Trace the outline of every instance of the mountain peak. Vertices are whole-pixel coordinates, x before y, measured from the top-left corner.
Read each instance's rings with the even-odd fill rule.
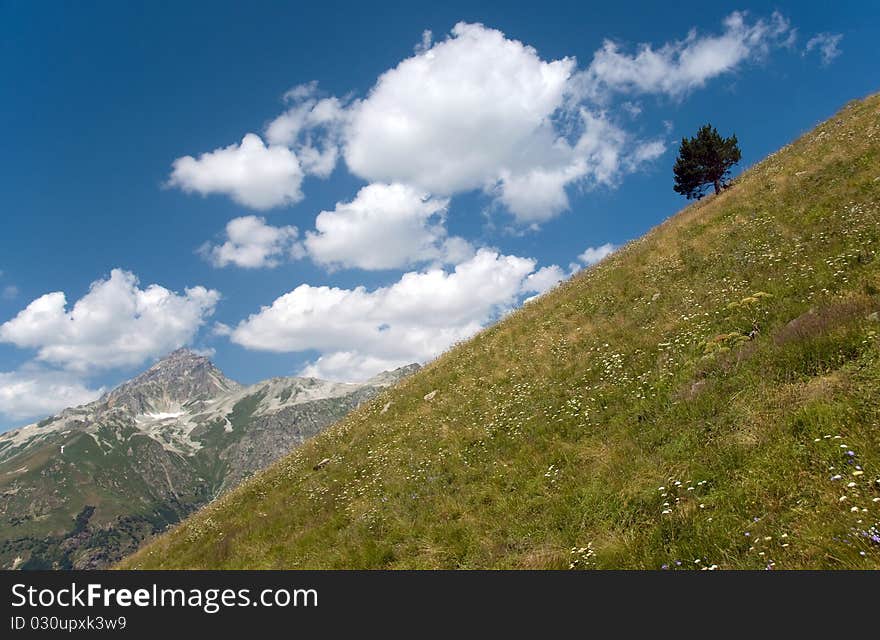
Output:
[[[187,348],[179,348],[158,361],[143,373],[117,387],[106,396],[107,406],[125,406],[136,414],[175,409],[190,401],[208,399],[239,387],[238,383],[226,377],[213,363],[210,359]]]
[[[189,364],[196,366],[207,363],[213,366],[209,358],[185,347],[181,347],[173,351],[155,362],[148,371],[159,368],[163,368],[171,366],[179,366]]]
[[[187,347],[180,347],[167,355],[164,359],[169,359],[185,357],[189,358],[193,358],[204,357],[199,354],[191,349]]]

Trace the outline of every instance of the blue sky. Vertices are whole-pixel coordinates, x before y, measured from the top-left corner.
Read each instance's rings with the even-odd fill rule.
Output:
[[[227,374],[243,382],[301,373],[352,380],[412,360],[425,360],[596,258],[659,223],[686,203],[670,188],[677,141],[707,121],[740,138],[744,168],[794,138],[851,100],[877,91],[876,44],[880,38],[880,8],[870,3],[677,3],[671,8],[655,3],[335,3],[52,3],[0,1],[0,124],[6,152],[0,156],[3,232],[0,246],[0,428],[15,426],[93,397],[180,345],[206,350]]]

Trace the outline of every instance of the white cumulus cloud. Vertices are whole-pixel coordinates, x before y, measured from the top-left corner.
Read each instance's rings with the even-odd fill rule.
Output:
[[[692,29],[685,38],[629,51],[625,45],[608,40],[596,51],[587,67],[579,69],[575,57],[542,58],[536,49],[482,24],[458,23],[444,39],[425,31],[413,54],[381,74],[366,96],[360,99],[321,96],[316,83],[302,84],[285,94],[286,110],[266,126],[267,148],[256,135],[249,133],[247,161],[237,162],[245,143],[176,161],[171,183],[200,193],[225,192],[251,208],[263,209],[299,200],[302,175],[329,176],[342,156],[350,172],[372,184],[405,185],[438,201],[473,191],[485,192],[521,224],[535,226],[570,208],[569,194],[601,186],[616,187],[623,176],[658,158],[665,150],[664,134],[643,137],[624,126],[643,113],[639,97],[650,93],[679,99],[717,77],[731,73],[777,49],[794,45],[796,29],[778,12],[762,18],[735,11],[725,18],[720,32],[703,35]],[[833,54],[836,41],[827,47],[817,41],[812,46]],[[439,227],[422,226],[420,234]],[[271,154],[273,162],[257,161]]]
[[[219,245],[205,244],[199,249],[199,253],[212,264],[217,267],[232,265],[244,268],[273,268],[287,260],[302,257],[302,246],[297,243],[298,231],[295,226],[284,226],[278,227],[267,224],[265,218],[251,215],[231,219],[226,226],[226,241]]]
[[[521,223],[534,223],[546,220],[570,207],[566,188],[573,184],[612,184],[622,172],[649,158],[645,155],[625,163],[636,141],[612,121],[608,114],[567,100],[576,63],[573,57],[545,62],[533,48],[482,25],[458,23],[446,40],[417,48],[417,53],[383,74],[365,99],[351,105],[344,153],[348,167],[354,174],[372,181],[405,183],[442,197],[479,189],[494,195]]]
[[[522,293],[533,293],[539,295],[555,287],[558,283],[567,278],[570,274],[565,272],[559,265],[551,265],[542,268],[531,274],[524,280],[522,287]]]
[[[535,262],[530,259],[502,255],[482,248],[471,258],[448,271],[439,268],[406,273],[394,284],[369,291],[363,287],[350,289],[302,284],[249,317],[231,331],[231,341],[250,349],[280,352],[318,350],[322,355],[305,369],[309,374],[340,379],[359,379],[386,369],[416,361],[421,362],[431,359],[456,342],[469,337],[517,302],[525,278],[534,271]]]
[[[589,247],[577,257],[585,266],[590,266],[599,262],[615,251],[618,247],[610,243],[606,243],[596,247]]]
[[[323,177],[329,176],[335,167],[339,156],[340,139],[342,127],[348,116],[345,103],[335,97],[318,98],[317,82],[295,87],[285,94],[285,101],[290,104],[289,108],[266,127],[266,139],[273,145],[281,145],[293,148],[307,174]]]
[[[601,48],[595,52],[592,62],[574,81],[578,91],[595,99],[605,99],[609,93],[662,94],[677,98],[706,84],[710,79],[735,70],[745,62],[763,57],[774,47],[791,46],[795,33],[788,20],[776,11],[770,18],[750,21],[744,12],[734,12],[724,20],[722,33],[715,35],[698,35],[697,30],[691,30],[685,39],[666,43],[656,48],[649,44],[643,44],[635,54],[623,53],[619,44],[607,39]]]
[[[140,364],[149,358],[162,355],[190,341],[208,316],[212,314],[220,295],[217,291],[198,286],[186,289],[182,295],[155,284],[140,289],[136,275],[120,269],[113,269],[109,278],[93,282],[88,292],[68,309],[66,295],[61,291],[46,294],[34,300],[12,319],[0,325],[0,342],[10,343],[22,348],[36,349],[38,360],[81,372]]]
[[[300,375],[324,379],[344,381],[363,381],[373,376],[378,372],[394,370],[404,364],[399,358],[385,358],[355,351],[343,351],[321,356],[308,364],[301,370]]]
[[[239,144],[233,144],[195,157],[187,155],[174,160],[168,185],[204,195],[225,194],[241,205],[257,211],[296,204],[304,198],[301,188],[305,176],[329,177],[336,165],[340,152],[342,126],[348,116],[345,103],[336,97],[318,98],[317,82],[296,86],[285,94],[284,99],[288,106],[287,110],[268,124],[263,138],[254,133],[247,133]]]
[[[423,262],[434,261],[452,263],[462,261],[473,253],[469,243],[459,238],[448,238],[444,223],[449,199],[432,197],[408,185],[375,183],[362,188],[351,202],[338,203],[333,211],[322,211],[315,220],[316,231],[306,233],[305,247],[314,261],[331,267],[353,267],[372,270],[402,268]]]
[[[197,158],[186,156],[175,159],[168,184],[189,192],[195,192],[203,195],[224,193],[243,206],[259,210],[265,210],[274,207],[294,204],[302,200],[303,196],[300,188],[304,173],[297,156],[285,146],[273,145],[266,146],[257,134],[247,133],[239,144],[234,144],[202,154]]]
[[[446,194],[483,187],[495,181],[504,165],[530,160],[516,157],[536,146],[545,154],[555,139],[549,119],[559,107],[576,61],[570,58],[549,62],[542,61],[534,49],[504,36],[502,32],[475,24],[457,23],[451,37],[405,60],[381,76],[368,97],[354,107],[344,155],[352,172],[370,180],[407,182],[436,193]]]
[[[75,377],[66,372],[50,371],[32,367],[26,367],[14,372],[0,372],[0,414],[12,420],[24,420],[54,414],[66,408],[85,404],[97,399],[104,392],[103,388],[91,389]]]

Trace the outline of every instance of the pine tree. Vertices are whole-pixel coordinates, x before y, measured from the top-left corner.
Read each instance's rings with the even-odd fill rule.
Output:
[[[695,137],[682,139],[678,157],[674,166],[675,185],[674,190],[690,199],[701,199],[709,186],[713,186],[716,194],[728,186],[726,179],[730,172],[730,168],[741,160],[741,154],[736,135],[726,138],[721,137],[715,128],[708,124],[700,128]]]

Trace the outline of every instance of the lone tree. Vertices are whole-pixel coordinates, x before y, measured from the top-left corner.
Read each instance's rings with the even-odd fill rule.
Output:
[[[741,160],[741,152],[735,135],[728,138],[721,137],[715,128],[708,124],[700,128],[696,136],[689,139],[683,137],[674,169],[675,182],[674,190],[690,199],[699,199],[703,197],[709,185],[713,185],[716,194],[728,186],[726,179],[730,172],[730,168]]]

